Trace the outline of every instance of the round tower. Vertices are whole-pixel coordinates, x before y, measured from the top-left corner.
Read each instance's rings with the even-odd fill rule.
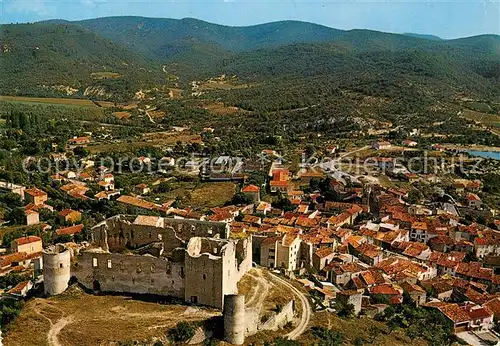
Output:
[[[223,312],[224,324],[224,330],[225,340],[229,343],[236,345],[242,345],[245,340],[245,297],[242,295],[226,295],[224,299],[224,308]]]
[[[46,295],[56,295],[62,293],[67,289],[70,279],[71,251],[60,244],[55,246],[44,250],[43,255],[43,269],[44,291]]]

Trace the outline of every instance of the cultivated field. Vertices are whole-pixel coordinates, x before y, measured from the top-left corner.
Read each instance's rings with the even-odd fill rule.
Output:
[[[114,114],[112,115],[119,119],[127,119],[131,117],[131,113],[130,112],[122,111],[120,112],[115,112],[111,113]]]
[[[179,141],[183,143],[201,143],[201,139],[200,135],[194,134],[190,134],[186,132],[153,132],[149,133],[144,133],[143,136],[144,141],[149,142],[154,145],[171,145],[176,143]]]
[[[95,79],[115,79],[120,77],[122,76],[118,73],[110,72],[94,72],[96,73],[91,73],[91,77]]]
[[[499,115],[484,113],[466,109],[462,112],[462,116],[477,123],[481,124],[489,128],[494,134],[500,135],[500,117]]]
[[[15,346],[88,346],[120,344],[137,340],[153,340],[153,338],[165,338],[166,331],[181,321],[203,321],[220,314],[218,310],[178,305],[166,305],[139,301],[120,296],[95,296],[84,293],[78,287],[74,286],[61,295],[44,300],[39,298],[30,300],[12,325],[4,341],[4,345]]]
[[[235,193],[236,185],[232,183],[228,182],[221,182],[219,183],[205,183],[200,185],[190,193],[190,198],[189,202],[192,206],[210,208],[223,205],[223,204],[231,199]]]
[[[213,102],[215,103],[211,103],[203,105],[202,108],[214,114],[221,115],[232,115],[236,114],[241,111],[238,107],[228,106],[221,102]]]
[[[16,102],[39,103],[47,104],[68,105],[77,106],[98,107],[89,100],[85,99],[80,99],[58,98],[44,98],[32,97],[10,96],[0,96],[0,101]]]

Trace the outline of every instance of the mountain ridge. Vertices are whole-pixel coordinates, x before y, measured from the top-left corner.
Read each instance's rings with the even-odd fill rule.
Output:
[[[0,52],[0,63],[7,68],[1,74],[7,82],[2,92],[22,92],[21,86],[68,85],[72,83],[79,88],[98,85],[115,88],[129,96],[142,87],[156,88],[166,78],[173,82],[167,86],[188,88],[189,82],[227,74],[248,82],[278,81],[285,84],[290,83],[290,79],[320,79],[324,81],[335,75],[343,80],[338,86],[356,87],[349,80],[362,84],[405,82],[440,93],[444,91],[455,92],[494,93],[500,83],[500,62],[497,57],[500,50],[500,35],[486,35],[450,40],[436,40],[364,29],[340,30],[311,23],[294,21],[281,21],[245,27],[229,27],[189,18],[179,20],[130,16],[126,17],[107,17],[74,22],[59,20],[53,20],[29,24],[2,25],[0,43],[9,44],[15,48],[20,43],[24,44],[24,57],[19,49],[12,49],[11,53]],[[45,42],[42,51],[50,53],[51,60],[45,59],[36,73],[29,73],[18,64],[22,62],[33,67],[36,61],[30,58],[39,42]],[[108,72],[118,74],[120,78],[108,78],[96,81],[92,76],[96,73]]]

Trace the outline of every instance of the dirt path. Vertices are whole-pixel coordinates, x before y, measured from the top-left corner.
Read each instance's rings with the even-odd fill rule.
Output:
[[[70,324],[73,320],[74,319],[70,316],[68,317],[64,317],[60,319],[54,324],[51,323],[51,327],[47,335],[49,346],[63,346],[59,341],[58,336],[60,332],[66,325]]]
[[[50,328],[47,334],[47,339],[49,346],[63,346],[59,341],[58,336],[61,330],[67,325],[73,322],[73,316],[64,316],[65,312],[52,304],[48,304],[42,300],[37,300],[34,310],[35,314],[36,313],[48,322],[50,326]],[[62,317],[61,317],[54,323],[51,318],[44,315],[42,309],[51,309],[56,311],[60,313]]]
[[[261,270],[257,269],[248,275],[252,276],[256,280],[257,284],[252,293],[252,294],[246,303],[246,307],[255,306],[260,307],[262,310],[263,303],[265,299],[268,294],[270,286],[271,286],[269,282],[263,277]]]
[[[354,154],[354,153],[362,151],[370,148],[371,147],[367,145],[357,149],[353,150],[349,152],[343,153],[340,156],[339,154],[339,159],[341,159],[350,155]]]
[[[282,285],[284,285],[298,297],[302,306],[302,314],[299,319],[299,321],[295,329],[286,335],[289,339],[294,340],[301,336],[307,329],[309,323],[312,315],[312,309],[308,299],[303,293],[291,284],[285,280],[273,274],[271,274],[274,280]]]

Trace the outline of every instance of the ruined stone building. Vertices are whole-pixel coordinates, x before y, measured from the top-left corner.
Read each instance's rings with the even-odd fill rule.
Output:
[[[178,298],[186,302],[219,308],[223,307],[225,295],[237,294],[237,284],[240,279],[252,266],[252,247],[250,239],[236,240],[229,240],[229,229],[227,223],[179,219],[161,218],[154,216],[140,216],[136,218],[119,215],[106,220],[94,227],[91,232],[93,245],[76,255],[71,274],[82,284],[93,291],[160,295]]]

